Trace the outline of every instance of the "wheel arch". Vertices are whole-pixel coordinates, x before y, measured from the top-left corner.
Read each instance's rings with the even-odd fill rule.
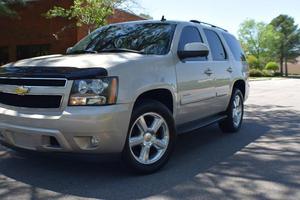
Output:
[[[141,104],[145,99],[155,100],[158,101],[167,107],[173,115],[176,110],[175,107],[175,96],[171,89],[167,88],[155,88],[157,89],[152,89],[146,90],[138,94],[134,100],[133,109],[137,106]]]
[[[232,91],[231,93],[232,95],[235,88],[236,90],[236,88],[240,90],[242,93],[244,98],[246,95],[246,81],[242,79],[238,79],[236,80],[235,80],[232,87]]]

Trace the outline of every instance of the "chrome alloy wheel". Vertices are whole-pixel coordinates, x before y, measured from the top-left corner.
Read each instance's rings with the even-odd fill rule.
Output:
[[[167,123],[163,117],[156,113],[150,112],[144,114],[137,119],[133,124],[130,131],[129,138],[129,145],[131,153],[133,156],[139,163],[148,165],[156,162],[163,156],[167,149],[169,144],[169,136],[170,138],[169,129]]]
[[[233,107],[232,114],[234,126],[237,127],[240,125],[242,119],[243,109],[242,101],[240,96],[238,95],[236,95],[234,100],[233,103]]]

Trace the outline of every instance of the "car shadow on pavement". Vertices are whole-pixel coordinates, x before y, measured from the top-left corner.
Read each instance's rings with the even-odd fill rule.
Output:
[[[228,173],[220,166],[220,171],[216,171],[212,168],[229,160],[239,152],[249,152],[249,156],[257,156],[264,153],[264,149],[251,147],[251,144],[266,135],[271,134],[293,135],[299,133],[300,111],[292,111],[290,107],[246,105],[247,110],[242,130],[236,134],[222,134],[216,125],[208,127],[183,135],[179,136],[176,149],[168,165],[161,170],[154,174],[144,176],[132,174],[125,169],[117,162],[111,163],[107,163],[92,161],[86,161],[47,157],[24,157],[12,151],[8,152],[0,149],[0,199],[13,198],[22,193],[26,193],[30,199],[53,199],[68,195],[86,198],[117,199],[131,199],[146,198],[151,196],[160,195],[171,198],[186,197],[192,197],[198,193],[194,192],[190,188],[180,187],[180,185],[190,181],[200,182],[198,183],[202,193],[212,193],[211,187],[217,187],[222,190],[219,181],[222,181],[222,173]],[[213,179],[213,185],[202,183],[200,177],[212,169],[213,176],[220,177]],[[257,171],[257,174],[249,174],[237,173],[241,176],[258,177],[263,178],[262,171]],[[236,172],[241,172],[245,167],[238,164],[235,167]],[[235,188],[231,188],[229,198],[234,196]],[[273,155],[280,154],[282,150],[278,149]],[[222,197],[216,193],[215,199]]]

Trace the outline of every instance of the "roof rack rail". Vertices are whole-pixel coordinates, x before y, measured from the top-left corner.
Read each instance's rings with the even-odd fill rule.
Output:
[[[196,20],[190,20],[190,22],[195,23],[197,23],[207,25],[214,28],[220,29],[226,32],[229,32],[225,29],[212,24],[200,21]]]

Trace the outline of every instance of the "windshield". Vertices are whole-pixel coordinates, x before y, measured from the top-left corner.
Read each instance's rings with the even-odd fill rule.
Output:
[[[129,52],[145,54],[164,55],[168,53],[170,49],[170,45],[173,37],[174,30],[176,25],[172,24],[162,23],[143,23],[139,24],[124,24],[112,25],[103,27],[96,30],[76,44],[67,54],[86,53],[116,52]]]

